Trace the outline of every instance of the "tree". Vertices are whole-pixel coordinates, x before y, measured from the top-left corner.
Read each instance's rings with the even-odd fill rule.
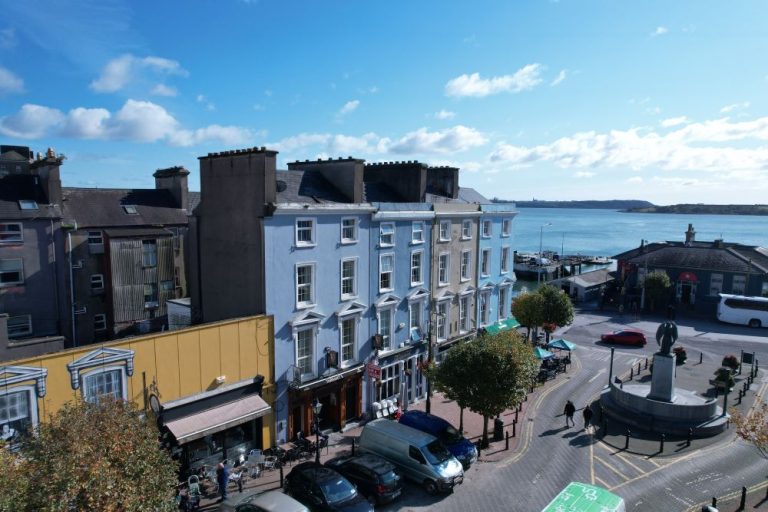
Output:
[[[740,413],[733,407],[730,411],[732,423],[736,426],[736,432],[738,436],[749,443],[753,444],[763,457],[768,459],[768,403],[762,402],[759,408],[756,408],[750,415],[745,416]]]
[[[3,510],[53,511],[86,510],[120,511],[161,510],[175,510],[174,491],[177,480],[177,465],[159,443],[159,433],[153,422],[143,418],[133,404],[118,400],[103,399],[97,405],[80,400],[69,403],[39,426],[38,432],[23,443],[17,466],[2,464],[0,481],[7,482],[9,475],[25,479],[26,493],[24,502],[18,502]]]
[[[574,313],[573,306],[569,297],[565,292],[551,285],[545,285],[536,290],[541,299],[541,324],[549,327],[545,329],[546,335],[546,341],[549,342],[551,332],[558,326],[564,326],[573,323]]]
[[[654,271],[647,275],[644,280],[643,285],[646,296],[650,302],[650,309],[654,310],[657,302],[663,301],[668,298],[671,285],[670,277],[664,271]]]
[[[460,407],[466,407],[483,416],[484,422],[482,446],[488,446],[488,418],[497,416],[507,409],[518,406],[522,402],[538,371],[539,364],[533,353],[532,347],[523,341],[519,334],[513,331],[506,331],[496,334],[489,334],[459,345],[449,351],[440,366],[429,368],[430,378],[434,378],[435,386],[449,398],[456,401]]]
[[[541,302],[541,295],[533,293],[522,293],[513,300],[512,305],[512,314],[519,323],[527,329],[526,339],[530,339],[531,329],[541,325],[542,321],[542,312],[543,306]]]

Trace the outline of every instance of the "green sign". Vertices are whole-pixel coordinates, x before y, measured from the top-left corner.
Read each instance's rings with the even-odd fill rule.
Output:
[[[624,500],[619,496],[599,487],[587,484],[576,482],[571,482],[568,486],[559,493],[541,512],[625,512],[625,507]]]

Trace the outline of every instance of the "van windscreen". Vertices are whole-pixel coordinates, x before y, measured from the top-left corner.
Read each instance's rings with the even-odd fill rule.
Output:
[[[427,457],[430,463],[434,464],[438,464],[442,463],[451,458],[451,454],[447,450],[439,441],[435,440],[426,446],[427,452]]]
[[[446,429],[441,432],[440,438],[443,443],[447,445],[451,445],[459,443],[463,438],[459,431],[452,426],[448,425]]]

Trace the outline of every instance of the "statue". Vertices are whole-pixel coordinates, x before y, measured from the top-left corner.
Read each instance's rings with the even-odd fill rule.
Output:
[[[661,348],[659,353],[663,355],[670,355],[672,345],[674,344],[678,337],[678,333],[676,324],[673,321],[669,320],[659,325],[656,335],[656,339]]]

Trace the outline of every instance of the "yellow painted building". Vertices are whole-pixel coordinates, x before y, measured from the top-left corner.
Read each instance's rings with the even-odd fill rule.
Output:
[[[12,443],[65,404],[79,396],[91,401],[106,394],[129,400],[145,410],[154,409],[159,418],[159,425],[185,467],[193,467],[236,456],[251,449],[271,446],[274,438],[274,421],[270,404],[275,403],[273,320],[271,316],[254,316],[88,346],[10,362],[0,367],[0,436]]]

